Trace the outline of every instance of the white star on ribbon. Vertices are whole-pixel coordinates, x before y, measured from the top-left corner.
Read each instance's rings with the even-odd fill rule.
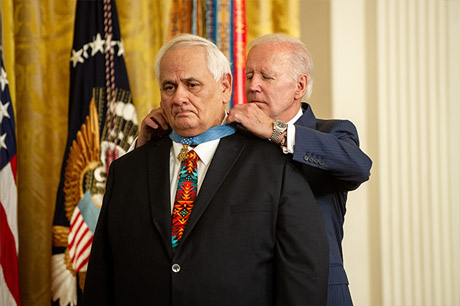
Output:
[[[109,52],[113,53],[113,47],[116,43],[116,41],[114,42],[112,42],[112,35],[108,35],[106,41],[105,41],[106,43],[105,52],[111,51]]]
[[[124,48],[123,44],[121,40],[117,41],[112,39],[112,35],[108,36],[107,40],[102,39],[101,34],[97,33],[95,37],[93,37],[93,41],[85,44],[81,49],[77,50],[72,50],[71,62],[74,68],[76,67],[78,63],[83,63],[89,58],[88,49],[91,48],[91,56],[95,56],[99,52],[104,53],[110,51],[113,55],[115,52],[114,47],[118,46],[117,56],[124,56]],[[3,86],[3,79],[2,81],[2,88]]]
[[[4,117],[10,118],[8,111],[9,102],[5,103],[7,104],[2,104],[0,100],[0,124],[1,124]]]
[[[104,53],[104,48],[105,40],[101,39],[101,37],[100,33],[98,33],[92,43],[89,43],[89,44],[92,49],[91,55],[93,56],[98,52]]]
[[[3,68],[2,66],[0,76],[1,90],[3,91],[6,85],[7,84],[8,84],[7,76],[6,72]]]
[[[4,148],[7,149],[7,146],[5,140],[7,135],[6,133],[0,136],[0,149]]]
[[[84,58],[88,58],[89,56],[87,51],[90,47],[90,46],[89,44],[85,44],[82,49],[83,49],[83,56]]]
[[[82,54],[83,50],[81,49],[77,51],[73,50],[72,51],[71,62],[73,63],[73,67],[76,67],[77,63],[83,63],[84,61]]]
[[[124,53],[124,46],[121,40],[120,42],[119,40],[118,45],[118,51],[117,56],[122,56]]]

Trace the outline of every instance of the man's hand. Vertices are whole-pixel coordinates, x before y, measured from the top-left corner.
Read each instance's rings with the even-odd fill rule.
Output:
[[[153,138],[160,136],[166,132],[169,128],[167,120],[161,108],[157,108],[150,111],[150,113],[142,120],[141,127],[137,141],[136,148],[142,146]]]
[[[234,105],[232,109],[229,112],[227,119],[227,123],[234,122],[238,122],[255,135],[261,138],[268,139],[270,138],[273,132],[273,124],[274,120],[269,117],[261,110],[254,104],[248,103],[250,104],[240,104]]]

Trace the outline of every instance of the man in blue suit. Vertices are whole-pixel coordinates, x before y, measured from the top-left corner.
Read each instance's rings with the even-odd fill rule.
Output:
[[[238,122],[254,134],[278,144],[285,154],[291,154],[293,159],[302,170],[309,183],[315,197],[322,210],[329,242],[329,268],[328,305],[353,305],[348,286],[348,280],[343,264],[342,246],[344,217],[346,212],[347,194],[369,179],[372,162],[368,156],[360,150],[357,131],[353,123],[347,120],[322,120],[316,118],[309,104],[301,102],[303,97],[307,99],[311,96],[313,80],[313,63],[309,52],[304,44],[298,39],[281,34],[268,34],[251,42],[247,60],[245,90],[248,104],[236,105],[229,112],[227,122]],[[143,121],[140,136],[136,145],[140,146],[152,136],[152,129],[158,129],[159,125],[168,128],[164,118],[157,110],[153,110]]]

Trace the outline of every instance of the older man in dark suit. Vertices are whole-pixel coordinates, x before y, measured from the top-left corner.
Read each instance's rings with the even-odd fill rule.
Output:
[[[282,154],[277,146],[254,136],[233,125],[225,125],[225,104],[230,100],[232,81],[229,64],[224,55],[210,41],[191,35],[181,35],[162,47],[156,59],[155,70],[161,89],[161,109],[172,129],[169,136],[147,144],[113,162],[109,174],[105,196],[92,247],[83,300],[84,305],[309,305],[322,305],[326,303],[328,269],[328,245],[321,212],[304,177],[286,155]]]

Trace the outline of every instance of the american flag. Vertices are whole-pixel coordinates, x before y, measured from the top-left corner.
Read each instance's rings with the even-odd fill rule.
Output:
[[[1,58],[0,85],[1,92],[0,107],[0,305],[20,305],[20,300],[18,276],[18,263],[17,259],[18,249],[18,233],[17,210],[16,159],[16,149],[15,124],[13,108],[9,92],[7,77],[4,67],[3,60]]]

